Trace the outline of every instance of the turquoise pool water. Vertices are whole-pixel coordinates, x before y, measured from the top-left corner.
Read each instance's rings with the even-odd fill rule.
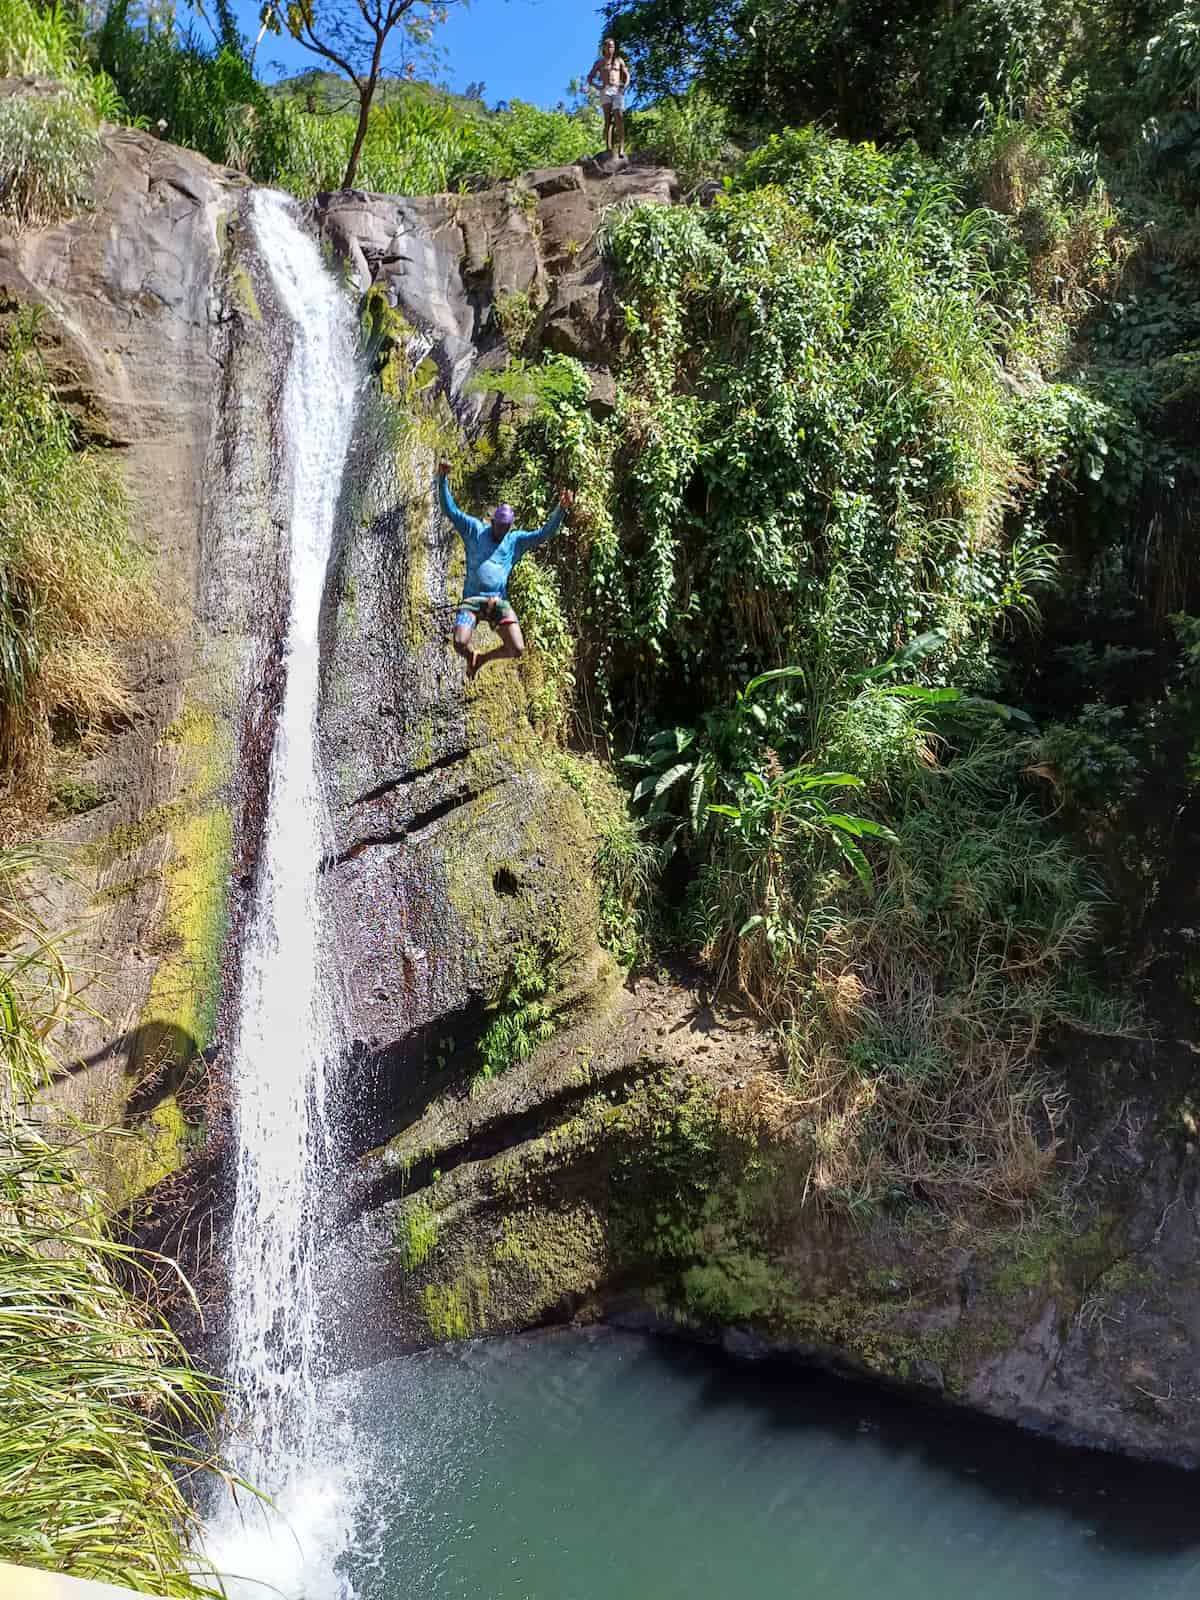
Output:
[[[353,1380],[351,1432],[370,1467],[369,1486],[358,1507],[354,1557],[342,1559],[342,1574],[359,1600],[732,1600],[875,1600],[1013,1600],[1016,1596],[1155,1600],[1200,1595],[1200,1520],[1195,1479],[1049,1447],[1021,1434],[966,1426],[961,1419],[923,1413],[795,1368],[738,1365],[686,1348],[601,1330],[472,1344],[392,1361]]]

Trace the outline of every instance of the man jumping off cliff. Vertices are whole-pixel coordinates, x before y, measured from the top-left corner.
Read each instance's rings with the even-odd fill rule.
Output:
[[[448,485],[449,462],[439,462],[439,504],[463,540],[467,564],[462,601],[454,622],[453,647],[467,662],[468,677],[473,679],[482,667],[495,660],[520,658],[525,647],[518,619],[507,597],[507,585],[512,569],[524,553],[554,536],[571,507],[573,496],[568,490],[561,491],[558,504],[542,527],[534,532],[514,529],[514,512],[507,504],[496,507],[488,524],[464,513],[455,504]],[[480,619],[489,622],[504,642],[482,655],[470,647],[473,634]]]
[[[604,116],[607,152],[612,152],[615,138],[618,160],[624,160],[624,96],[630,82],[631,75],[625,60],[617,55],[615,40],[609,38],[604,40],[601,55],[594,64],[586,79],[588,86],[599,88]]]

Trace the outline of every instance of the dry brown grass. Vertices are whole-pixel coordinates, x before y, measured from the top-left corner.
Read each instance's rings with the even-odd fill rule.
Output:
[[[862,1213],[892,1199],[918,1200],[948,1213],[981,1205],[1019,1214],[1032,1204],[1056,1164],[1065,1102],[1041,1064],[1042,1035],[1057,1022],[1106,1034],[1131,1030],[1132,1016],[1090,990],[1079,975],[1098,936],[1097,889],[1062,840],[1043,828],[1036,812],[1000,789],[1013,781],[998,748],[960,781],[950,769],[930,772],[915,761],[916,777],[896,826],[899,842],[876,860],[875,886],[868,895],[838,874],[803,878],[777,858],[754,906],[773,893],[774,940],[761,923],[738,938],[729,919],[709,950],[761,1016],[783,1025],[789,1065],[771,1116],[809,1153],[809,1194],[821,1207]],[[719,890],[727,898],[738,889],[731,875]]]

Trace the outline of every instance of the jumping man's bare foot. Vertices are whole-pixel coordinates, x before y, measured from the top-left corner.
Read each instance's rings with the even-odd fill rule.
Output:
[[[478,673],[481,661],[480,653],[476,651],[472,650],[469,654],[467,661],[467,676],[468,680],[473,681]]]

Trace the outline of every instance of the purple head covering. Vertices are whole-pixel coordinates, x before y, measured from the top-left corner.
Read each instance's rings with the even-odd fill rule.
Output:
[[[506,527],[511,527],[515,520],[515,514],[512,507],[507,504],[499,504],[491,516],[494,524]]]

